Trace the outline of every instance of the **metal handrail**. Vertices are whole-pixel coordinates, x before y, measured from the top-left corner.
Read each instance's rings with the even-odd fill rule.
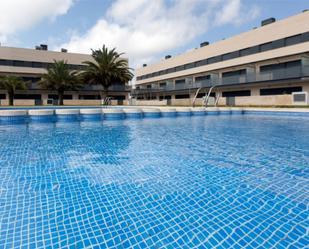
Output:
[[[194,82],[190,85],[186,83],[179,85],[167,85],[164,87],[160,87],[155,85],[151,88],[146,89],[141,87],[138,91],[141,93],[146,92],[172,91],[177,90],[183,90],[204,88],[208,88],[214,86],[222,86],[232,84],[240,84],[260,82],[277,80],[281,80],[295,78],[301,78],[309,76],[309,70],[305,70],[304,68],[301,70],[283,70],[281,69],[256,73],[248,73],[244,75],[234,76],[230,76],[222,78],[215,78],[210,80]]]
[[[107,106],[111,104],[112,97],[105,97],[103,101],[103,106]]]
[[[195,102],[199,93],[202,88],[201,87],[199,88],[198,89],[195,94],[194,98],[192,102],[192,106],[194,107],[195,106]]]
[[[212,86],[209,90],[209,91],[205,100],[205,108],[207,108],[208,102],[211,92],[211,91],[217,86],[216,85]]]

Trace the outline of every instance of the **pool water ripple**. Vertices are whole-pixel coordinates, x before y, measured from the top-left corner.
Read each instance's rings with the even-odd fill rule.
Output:
[[[52,123],[35,123],[0,126],[0,248],[304,248],[308,245],[309,209],[309,126],[308,117],[297,117],[261,115],[222,115],[218,116],[181,117],[153,119]]]

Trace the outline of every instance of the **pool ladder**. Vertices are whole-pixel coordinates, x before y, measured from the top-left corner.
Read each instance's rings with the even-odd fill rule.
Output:
[[[208,92],[207,95],[204,96],[205,100],[204,98],[203,102],[205,104],[205,108],[207,107],[210,95],[212,91],[216,86],[217,85],[215,85],[211,87]],[[200,91],[203,87],[200,87],[196,92],[194,98],[192,102],[192,105],[194,108],[196,100],[198,95]],[[220,96],[219,92],[218,95],[215,99],[215,106],[217,106]]]
[[[111,105],[111,102],[112,98],[110,97],[105,97],[103,101],[102,105],[106,106]]]

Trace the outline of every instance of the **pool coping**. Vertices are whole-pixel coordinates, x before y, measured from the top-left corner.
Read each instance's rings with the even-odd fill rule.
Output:
[[[137,107],[135,106],[121,107],[115,108],[105,108],[107,107],[99,108],[61,108],[51,109],[47,108],[33,109],[20,109],[0,110],[0,124],[22,123],[40,121],[49,122],[64,121],[102,120],[120,119],[141,118],[154,118],[172,116],[197,116],[220,115],[230,115],[239,114],[244,115],[248,114],[267,115],[272,115],[276,116],[281,115],[309,117],[309,109],[299,108],[253,108],[245,107],[247,108],[235,107],[210,107],[206,108],[196,107],[161,107],[143,106]]]

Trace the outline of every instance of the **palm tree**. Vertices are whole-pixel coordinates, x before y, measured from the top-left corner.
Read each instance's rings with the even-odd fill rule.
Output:
[[[120,58],[124,53],[118,53],[115,48],[109,50],[104,44],[102,49],[94,50],[92,48],[92,56],[95,61],[85,61],[84,63],[86,66],[83,75],[85,82],[91,85],[101,85],[103,89],[103,92],[100,92],[102,100],[108,95],[108,89],[112,84],[116,83],[120,83],[124,84],[133,79],[133,74],[128,66],[127,60]]]
[[[20,78],[15,76],[1,76],[0,79],[0,89],[2,89],[7,90],[9,97],[9,105],[14,105],[14,99],[15,91],[18,90],[24,90],[26,89],[26,85],[24,81]]]
[[[66,91],[73,90],[77,90],[81,88],[82,86],[81,82],[77,74],[77,71],[70,70],[69,66],[66,61],[63,60],[57,61],[55,59],[53,65],[49,68],[47,69],[47,73],[43,75],[41,80],[39,83],[42,87],[48,89],[57,91],[58,97],[59,105],[63,105],[63,100],[65,90]]]

